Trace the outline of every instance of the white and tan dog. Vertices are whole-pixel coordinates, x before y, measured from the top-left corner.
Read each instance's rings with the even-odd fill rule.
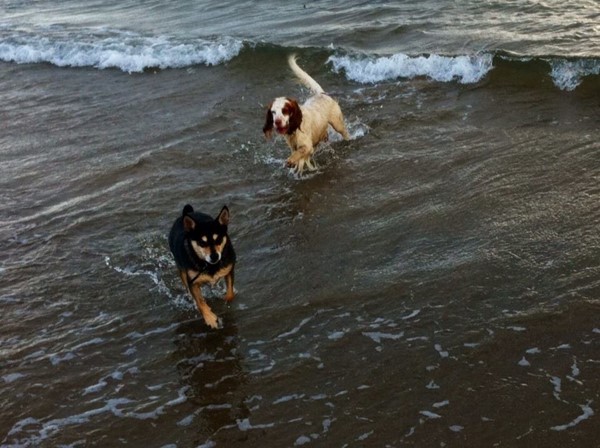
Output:
[[[297,65],[295,55],[291,55],[288,59],[289,65],[300,82],[312,91],[312,96],[300,106],[296,100],[286,97],[277,97],[268,107],[263,131],[267,139],[271,137],[274,129],[284,137],[291,150],[292,154],[287,160],[287,165],[295,170],[298,174],[302,174],[305,166],[310,170],[316,169],[312,157],[318,144],[328,139],[328,126],[330,125],[348,141],[349,136],[340,107],[336,101],[325,93],[322,87],[311,77]]]

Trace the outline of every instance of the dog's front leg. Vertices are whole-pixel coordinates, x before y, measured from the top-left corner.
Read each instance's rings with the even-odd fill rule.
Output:
[[[287,160],[287,166],[291,168],[295,168],[299,175],[302,173],[306,159],[310,158],[313,149],[303,145],[298,147],[293,151],[291,155]]]
[[[219,318],[214,314],[209,306],[206,302],[202,295],[201,291],[200,282],[190,285],[190,292],[196,304],[197,308],[202,315],[207,325],[212,328],[216,329],[221,328],[221,323]]]
[[[234,288],[234,269],[232,268],[230,272],[225,276],[226,286],[226,294],[224,298],[225,298],[226,302],[230,302],[234,299],[235,295]]]

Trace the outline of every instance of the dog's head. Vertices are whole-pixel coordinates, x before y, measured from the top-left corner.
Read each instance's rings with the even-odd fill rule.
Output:
[[[223,251],[228,241],[227,228],[230,216],[227,206],[224,205],[216,219],[202,220],[195,219],[193,213],[193,208],[189,205],[185,205],[183,212],[183,224],[186,235],[190,242],[192,249],[200,259],[210,264],[217,264],[221,259]]]
[[[274,129],[280,134],[284,135],[285,134],[292,135],[298,128],[299,130],[302,120],[302,112],[297,101],[293,99],[284,97],[278,97],[267,107],[266,119],[263,131],[266,137],[270,138]]]

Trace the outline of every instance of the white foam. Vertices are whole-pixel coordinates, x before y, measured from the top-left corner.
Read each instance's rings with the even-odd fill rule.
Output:
[[[171,407],[174,406],[181,404],[187,401],[187,392],[192,388],[189,386],[182,386],[178,391],[178,397],[171,400],[167,402],[165,406]]]
[[[344,331],[335,331],[331,333],[329,333],[328,338],[328,339],[333,340],[337,340],[342,339],[346,332]]]
[[[595,414],[593,410],[589,405],[589,402],[585,405],[579,405],[583,412],[583,413],[576,418],[572,421],[568,423],[563,425],[559,425],[551,427],[552,430],[557,431],[563,431],[575,426],[581,422],[589,418]]]
[[[434,413],[430,411],[420,411],[420,414],[428,418],[433,419],[437,419],[441,418],[441,415]]]
[[[401,339],[404,335],[404,332],[402,332],[395,334],[379,332],[362,332],[363,335],[368,337],[374,341],[374,342],[379,343],[384,339],[393,340],[397,340]]]
[[[299,437],[298,437],[294,443],[294,446],[301,446],[311,442],[311,439],[308,437],[303,435]]]
[[[244,418],[246,419],[238,419],[237,422],[238,429],[243,432],[248,431],[254,429],[264,429],[271,428],[275,426],[274,423],[263,424],[255,425],[251,424],[248,418]]]
[[[102,379],[97,383],[84,389],[82,395],[86,395],[92,393],[96,393],[103,389],[103,388],[107,386],[108,383],[103,379]]]
[[[7,374],[2,376],[1,378],[3,379],[5,383],[11,383],[17,380],[26,376],[27,375],[25,375],[21,373],[14,373],[10,374]]]
[[[122,412],[118,407],[118,405],[131,403],[131,400],[125,398],[109,399],[103,407],[92,409],[76,415],[51,420],[46,422],[42,422],[33,418],[26,418],[16,423],[9,432],[7,436],[12,436],[23,432],[25,426],[36,425],[40,426],[38,434],[34,434],[32,429],[27,430],[30,437],[28,441],[33,445],[39,445],[44,440],[48,439],[58,432],[64,427],[89,422],[91,418],[104,413],[111,413],[117,416],[123,416]]]
[[[231,374],[233,375],[225,375],[216,381],[211,383],[205,383],[204,387],[207,388],[213,388],[217,387],[224,382],[231,379],[234,379],[238,376]]]
[[[450,404],[449,400],[445,400],[443,401],[434,403],[432,406],[437,409],[443,407],[447,406]]]
[[[373,433],[374,435],[374,430],[371,430],[371,431],[361,434],[363,435],[358,436],[356,440],[359,441],[364,441],[369,438]]]
[[[203,444],[198,446],[197,448],[213,448],[217,446],[218,445],[214,442],[209,440]]]
[[[526,352],[528,354],[540,354],[541,352],[541,350],[537,347],[532,347],[534,348],[527,349]]]
[[[527,367],[531,365],[529,361],[523,356],[521,360],[518,363],[518,365],[523,367]]]
[[[151,335],[161,334],[172,330],[180,324],[175,323],[164,327],[159,327],[148,331],[144,333],[141,333],[137,331],[130,332],[127,337],[133,340],[143,339]]]
[[[141,72],[148,68],[180,68],[198,64],[211,65],[218,65],[228,61],[238,55],[243,46],[243,42],[230,38],[213,41],[194,39],[183,40],[168,36],[146,36],[118,31],[101,29],[92,29],[87,32],[70,33],[66,30],[55,29],[49,30],[41,29],[31,33],[16,30],[13,35],[0,39],[0,60],[7,62],[26,63],[50,63],[60,67],[94,67],[99,69],[116,68],[128,73]]]
[[[577,362],[575,359],[571,367],[572,373],[572,377],[576,377],[579,376],[580,372],[580,370],[578,366],[577,367]]]
[[[592,75],[600,75],[600,61],[596,60],[587,60],[585,59],[573,61],[562,59],[557,60],[549,60],[548,62],[551,66],[551,76],[555,85],[562,90],[571,91],[581,84],[584,77]]]
[[[273,401],[273,404],[278,404],[290,401],[295,400],[303,399],[306,396],[303,394],[294,394],[290,395],[287,395]]]
[[[550,379],[551,384],[553,385],[554,389],[553,395],[557,400],[562,401],[560,395],[562,391],[562,381],[559,377],[553,376]]]
[[[277,336],[277,340],[278,339],[286,338],[295,334],[299,332],[302,327],[311,320],[312,320],[312,316],[304,319],[300,322],[298,326],[287,332],[285,332]]]
[[[181,426],[185,427],[191,425],[193,422],[196,416],[195,414],[191,414],[183,418],[176,423],[178,425],[176,426]]]
[[[62,356],[57,354],[52,355],[49,359],[53,366],[56,366],[61,363],[65,361],[69,361],[75,358],[76,356],[73,352],[68,352]]]
[[[98,345],[104,342],[104,338],[94,338],[94,339],[87,341],[81,343],[72,348],[72,350],[77,350],[81,348],[93,345]]]
[[[434,348],[439,354],[442,358],[446,358],[449,356],[449,352],[445,350],[444,351],[442,347],[440,344],[436,344],[435,343]]]
[[[401,319],[406,320],[411,319],[415,317],[419,314],[420,314],[421,310],[419,309],[417,309],[413,311],[412,312],[405,316],[401,317]]]
[[[404,78],[427,77],[435,81],[444,82],[457,81],[463,84],[478,83],[493,67],[493,58],[491,54],[450,56],[434,55],[413,57],[402,53],[398,53],[391,56],[374,58],[370,57],[342,56],[331,56],[327,61],[332,63],[336,72],[344,70],[347,78],[354,81],[365,84],[370,84]]]

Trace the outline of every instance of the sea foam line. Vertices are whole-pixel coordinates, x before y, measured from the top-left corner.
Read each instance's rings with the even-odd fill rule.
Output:
[[[583,413],[567,424],[554,426],[549,429],[557,431],[563,431],[568,429],[577,425],[583,421],[588,419],[594,415],[594,412],[590,405],[591,402],[589,402],[585,405],[579,405],[583,412]]]
[[[2,446],[20,446],[39,445],[44,441],[50,439],[67,427],[74,426],[90,422],[96,417],[105,413],[111,413],[118,417],[132,418],[140,420],[155,419],[160,415],[164,413],[166,408],[174,407],[186,402],[188,400],[187,396],[190,386],[183,386],[177,391],[178,396],[159,406],[154,410],[143,413],[125,410],[119,407],[125,405],[130,405],[137,402],[127,398],[116,398],[107,400],[104,406],[93,409],[74,415],[62,418],[53,419],[45,422],[32,417],[28,417],[15,423],[2,442]],[[24,435],[26,438],[19,438]]]
[[[92,67],[100,69],[116,68],[128,73],[141,72],[148,68],[178,68],[201,64],[209,66],[222,64],[236,57],[243,47],[243,42],[232,38],[223,38],[213,41],[202,39],[179,39],[167,36],[146,36],[116,31],[92,30],[88,33],[72,34],[65,32],[30,33],[19,31],[0,37],[0,60],[5,62],[28,63],[48,63],[61,67]]]
[[[443,56],[434,54],[426,56],[410,56],[402,53],[398,53],[391,56],[381,57],[331,56],[327,62],[331,62],[335,72],[344,71],[348,79],[365,84],[369,84],[403,78],[427,77],[436,81],[447,82],[456,80],[464,85],[479,82],[493,67],[493,56],[489,54],[453,56]]]

